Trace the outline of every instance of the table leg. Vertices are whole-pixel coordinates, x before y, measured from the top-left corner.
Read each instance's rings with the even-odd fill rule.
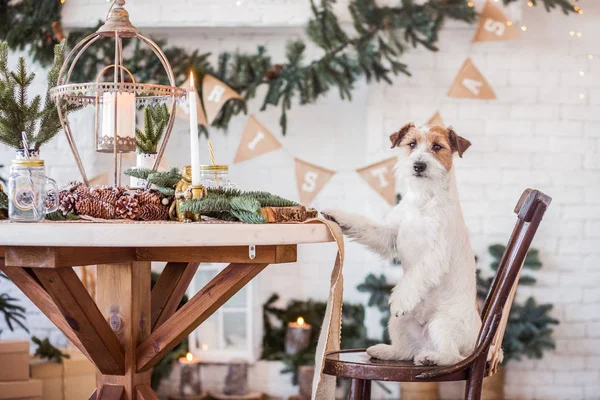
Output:
[[[151,392],[150,385],[151,371],[136,373],[136,348],[144,339],[150,335],[151,327],[151,311],[150,288],[151,275],[150,262],[134,262],[132,263],[98,265],[96,301],[99,309],[107,320],[122,346],[125,364],[125,375],[108,375],[97,372],[97,393],[101,394],[100,399],[104,399],[103,393],[107,393],[107,388],[111,389],[111,397],[116,393],[114,387],[123,387],[123,395],[114,399],[133,400],[141,398],[136,388],[143,387],[146,392]]]

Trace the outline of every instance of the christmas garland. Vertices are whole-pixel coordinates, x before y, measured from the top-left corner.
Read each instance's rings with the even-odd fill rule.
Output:
[[[309,0],[313,15],[308,24],[306,31],[309,40],[324,51],[323,56],[310,62],[304,60],[306,43],[302,40],[288,42],[285,62],[274,63],[264,47],[260,45],[254,54],[235,52],[222,52],[215,66],[208,61],[210,53],[191,52],[179,47],[167,47],[166,41],[158,41],[172,65],[178,82],[183,82],[191,69],[199,78],[207,73],[220,79],[248,100],[256,98],[259,86],[268,86],[262,104],[262,111],[269,106],[281,106],[280,124],[285,135],[287,125],[287,111],[291,108],[293,99],[297,99],[300,105],[313,103],[333,88],[337,88],[342,99],[350,99],[356,81],[363,76],[369,81],[384,81],[391,83],[392,77],[401,74],[410,75],[408,67],[399,60],[407,47],[423,46],[435,52],[439,33],[446,19],[452,19],[472,23],[477,19],[472,3],[465,0],[431,0],[427,1],[401,0],[396,7],[378,6],[376,0],[352,0],[349,5],[353,28],[351,33],[343,29],[333,10],[334,0],[321,0],[318,6],[314,0]],[[61,22],[61,0],[23,0],[19,2],[0,0],[0,40],[6,40],[12,49],[23,49],[29,45],[32,58],[44,65],[50,65],[53,55],[53,46],[64,38]],[[135,72],[138,81],[161,81],[162,65],[150,50],[141,47],[137,40],[132,55],[126,62],[128,69]],[[73,81],[88,81],[94,78],[100,65],[105,65],[113,52],[111,41],[100,41],[95,47],[96,51],[84,52],[73,75]],[[233,100],[226,104],[212,126],[226,128],[232,116],[246,111],[245,101]],[[569,0],[531,0],[532,5],[543,4],[548,11],[558,7],[566,14],[577,11]],[[70,47],[96,29],[71,31],[68,40]],[[503,0],[505,5],[519,0]],[[125,40],[125,48],[133,42]]]
[[[180,208],[180,212],[190,212],[214,219],[229,221],[238,221],[246,223],[257,224],[268,223],[267,218],[260,211],[265,207],[297,207],[298,203],[267,192],[257,191],[243,191],[235,189],[221,189],[209,188],[205,197],[201,199],[193,199],[182,201]],[[174,168],[165,172],[155,172],[149,169],[132,168],[125,171],[126,175],[146,180],[159,192],[167,196],[175,196],[175,187],[182,177],[178,170]]]

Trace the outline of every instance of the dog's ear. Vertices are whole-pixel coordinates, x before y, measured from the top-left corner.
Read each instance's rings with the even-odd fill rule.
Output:
[[[410,129],[415,127],[414,123],[410,122],[402,127],[399,131],[394,133],[390,136],[390,140],[392,144],[391,148],[397,147],[403,138],[408,132]]]
[[[447,128],[447,132],[450,145],[453,152],[458,152],[458,156],[462,158],[463,153],[471,146],[471,142],[463,137],[457,135],[453,128],[451,126]]]

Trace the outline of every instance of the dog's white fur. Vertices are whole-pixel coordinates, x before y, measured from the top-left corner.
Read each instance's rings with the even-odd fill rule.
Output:
[[[337,210],[325,210],[323,214],[339,223],[345,234],[387,259],[398,258],[403,266],[403,277],[393,290],[390,299],[391,316],[388,327],[392,345],[380,344],[368,348],[367,352],[371,357],[387,360],[414,360],[415,365],[448,365],[461,361],[473,351],[481,324],[476,302],[476,268],[474,255],[460,205],[453,166],[448,170],[436,157],[426,139],[429,127],[415,128],[422,139],[414,149],[408,149],[402,146],[401,156],[396,166],[396,173],[405,188],[402,199],[381,225],[362,216]],[[427,163],[427,168],[423,176],[416,176],[413,165],[417,160]]]

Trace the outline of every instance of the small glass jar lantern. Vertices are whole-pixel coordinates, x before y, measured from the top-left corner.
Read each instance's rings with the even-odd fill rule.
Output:
[[[9,220],[19,222],[37,222],[43,220],[47,214],[51,213],[57,210],[59,205],[58,196],[59,191],[56,182],[46,176],[44,162],[43,160],[35,159],[20,159],[12,161],[8,185],[9,205]]]
[[[65,113],[65,105],[84,106],[93,104],[95,111],[95,142],[97,152],[108,152],[113,154],[115,185],[120,185],[121,172],[120,153],[135,152],[135,113],[137,107],[171,103],[171,115],[162,141],[159,147],[153,169],[159,165],[172,130],[175,117],[177,103],[183,101],[187,96],[186,90],[176,87],[173,72],[165,55],[156,43],[144,36],[131,24],[128,13],[124,8],[125,0],[113,0],[105,23],[94,33],[86,37],[73,48],[66,58],[61,68],[56,87],[50,91],[51,98],[56,104],[60,120],[84,183],[89,184],[74,138],[72,129]],[[136,38],[151,49],[160,61],[168,77],[169,85],[150,84],[136,82],[131,72],[124,67],[122,48],[122,38]],[[83,53],[101,39],[114,40],[115,50],[113,63],[101,69],[95,82],[83,83],[71,83],[70,79],[74,68]],[[101,76],[112,69],[112,82],[101,82]]]
[[[229,179],[229,174],[228,165],[200,165],[200,184],[208,189],[220,189],[229,190],[238,188],[236,184]]]

